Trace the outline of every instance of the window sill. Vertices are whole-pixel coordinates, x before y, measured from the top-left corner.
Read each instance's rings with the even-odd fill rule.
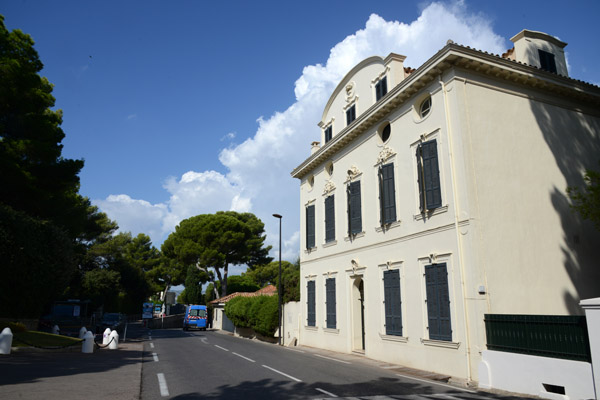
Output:
[[[385,341],[390,341],[403,343],[407,343],[409,338],[407,337],[402,336],[388,335],[380,333],[379,334],[380,338]]]
[[[337,240],[332,240],[334,241],[327,242],[323,244],[324,249],[325,248],[333,246],[337,244]]]
[[[374,229],[379,233],[387,231],[397,227],[401,225],[401,221],[399,220],[394,222],[385,224],[385,227],[379,226]]]
[[[344,241],[349,242],[347,241],[352,241],[358,238],[364,237],[365,236],[365,232],[363,231],[356,234],[353,234],[352,237],[346,237],[345,236]]]
[[[335,334],[339,334],[339,329],[329,328],[323,328],[323,332],[326,333]]]
[[[304,254],[310,254],[317,251],[317,247],[316,246],[309,249],[306,249],[304,250]]]
[[[309,325],[305,326],[305,329],[311,331],[318,331],[318,327],[316,326],[307,326]]]
[[[441,214],[444,213],[448,211],[448,205],[445,206],[436,208],[432,211],[427,212],[427,216],[425,218],[428,219],[435,215]],[[424,219],[424,214],[425,213],[420,213],[413,216],[415,221],[419,221]]]
[[[460,347],[460,342],[454,342],[438,340],[425,339],[421,338],[421,343],[422,343],[427,346],[440,347],[442,348],[457,349]]]

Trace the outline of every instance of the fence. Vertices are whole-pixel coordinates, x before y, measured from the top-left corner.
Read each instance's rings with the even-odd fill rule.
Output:
[[[528,315],[485,314],[485,323],[488,349],[492,350],[541,356],[591,362],[591,356],[588,333],[585,316],[562,316]]]

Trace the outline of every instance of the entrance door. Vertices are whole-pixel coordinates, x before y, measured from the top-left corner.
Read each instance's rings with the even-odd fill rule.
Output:
[[[352,300],[353,332],[353,350],[358,351],[365,351],[365,326],[364,303],[364,282],[361,276],[354,279],[352,287]]]

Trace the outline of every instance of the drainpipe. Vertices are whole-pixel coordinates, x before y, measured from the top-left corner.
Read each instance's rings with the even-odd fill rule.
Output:
[[[463,302],[464,312],[464,326],[466,338],[467,362],[467,370],[468,380],[472,382],[471,353],[471,343],[469,325],[467,298],[467,292],[465,284],[466,275],[463,255],[461,235],[459,229],[459,205],[455,172],[455,165],[450,114],[446,87],[441,75],[438,78],[441,86],[444,100],[445,118],[448,141],[448,149],[449,153],[454,207],[454,220],[459,260],[461,275],[461,282]]]

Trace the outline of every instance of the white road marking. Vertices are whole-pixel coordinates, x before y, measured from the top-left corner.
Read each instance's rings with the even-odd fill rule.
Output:
[[[346,364],[352,364],[349,362],[345,361],[329,357],[320,355],[319,354],[315,354],[316,357],[318,357],[330,360],[335,361]]]
[[[430,380],[421,379],[410,376],[400,374],[396,374],[397,376],[405,378],[410,380],[414,380],[440,386],[442,386],[470,393],[476,393],[478,392],[466,389],[465,389],[447,384],[445,384]]]
[[[266,365],[261,365],[264,367],[288,378],[293,380],[297,382],[302,382],[301,380],[290,375],[284,373]]]
[[[200,340],[203,342],[201,343],[208,344],[208,339],[206,337],[202,337]]]
[[[214,346],[225,351],[229,351],[229,350],[218,345],[216,345]]]
[[[158,373],[157,375],[159,384],[160,392],[160,393],[162,397],[166,397],[169,396],[169,393],[167,385],[166,380],[163,373]]]
[[[254,363],[255,361],[251,359],[237,353],[233,352],[231,353],[233,354],[244,359]]]
[[[315,388],[316,390],[329,396],[335,398],[339,397],[331,393],[319,388]]]
[[[295,349],[284,347],[284,348],[288,350],[297,352],[301,353],[305,353],[305,351]]]
[[[157,354],[158,353],[152,353],[153,358],[155,362],[158,362],[159,360]]]
[[[153,348],[154,348],[154,343],[150,343],[150,347]]]

